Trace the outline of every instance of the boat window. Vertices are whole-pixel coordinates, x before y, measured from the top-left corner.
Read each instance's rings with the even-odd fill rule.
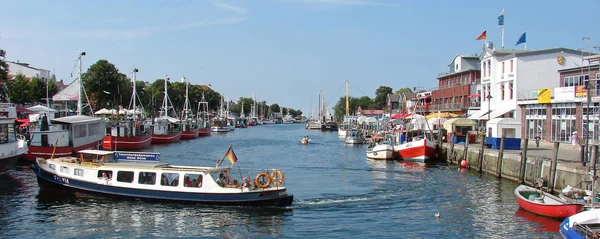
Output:
[[[177,173],[162,173],[161,176],[161,183],[159,183],[163,186],[178,186],[179,182],[179,174]]]
[[[133,181],[134,176],[134,172],[130,171],[118,171],[117,174],[117,181],[120,182],[132,183]]]
[[[156,173],[152,172],[141,172],[139,173],[138,182],[140,184],[145,184],[152,185],[156,184]]]
[[[69,168],[65,166],[61,166],[60,168],[60,172],[68,174],[69,172]]]
[[[98,173],[97,177],[99,178],[108,179],[110,180],[112,177],[112,171],[110,170],[99,170]]]
[[[203,174],[185,174],[184,177],[184,187],[202,187]]]
[[[74,125],[73,128],[73,132],[74,138],[78,138],[85,137],[88,135],[87,132],[87,125],[83,124],[81,125]]]
[[[48,168],[49,166],[49,169],[55,170],[55,165],[53,164],[49,164]]]
[[[83,176],[83,169],[76,168],[75,170],[74,168],[74,175],[79,176]]]

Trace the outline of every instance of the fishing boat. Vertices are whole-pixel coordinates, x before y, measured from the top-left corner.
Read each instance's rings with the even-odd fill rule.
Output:
[[[16,132],[14,125],[17,118],[17,113],[16,108],[13,104],[7,103],[0,103],[0,152],[3,152],[0,156],[0,175],[5,173],[14,168],[18,160],[28,149],[26,141],[24,137]]]
[[[159,153],[92,150],[79,151],[81,157],[65,157],[49,159],[38,158],[35,162],[34,169],[40,189],[40,193],[48,192],[55,194],[78,196],[89,196],[113,199],[125,199],[155,201],[179,203],[195,203],[225,205],[264,206],[291,206],[293,199],[293,195],[288,193],[285,184],[283,171],[274,169],[259,172],[252,181],[249,172],[247,177],[236,179],[232,166],[226,167],[220,167],[220,163],[215,167],[181,166],[161,163]],[[231,147],[220,162],[227,157],[233,164],[237,159]]]
[[[81,81],[81,60],[85,53],[85,51],[78,56],[79,75],[78,78],[62,91],[52,97],[53,101],[77,101],[77,115],[67,116],[48,120],[50,110],[41,117],[40,125],[30,131],[30,139],[28,147],[28,152],[23,155],[26,160],[33,162],[38,157],[46,158],[68,156],[73,155],[78,151],[86,149],[95,149],[101,146],[105,133],[105,121],[98,117],[88,116],[82,114],[84,107],[89,107],[89,104],[84,105],[82,101],[82,91],[83,87]]]
[[[174,108],[168,104],[170,100],[168,96],[167,84],[169,79],[168,76],[165,76],[164,83],[164,97],[160,112],[160,116],[154,119],[154,124],[151,126],[153,134],[152,137],[152,144],[161,144],[172,143],[180,140],[182,133],[180,121],[176,118],[170,117],[168,113],[170,109]]]
[[[514,191],[518,205],[522,208],[533,213],[549,217],[558,218],[566,218],[583,211],[584,207],[582,204],[576,203],[568,203],[556,196],[525,185],[519,185]]]
[[[390,142],[383,142],[381,143],[375,144],[374,146],[370,147],[366,150],[366,154],[367,158],[374,159],[382,160],[393,159],[394,157],[394,149]]]
[[[197,120],[199,123],[199,136],[203,137],[206,136],[210,136],[211,132],[211,128],[209,118],[209,114],[208,103],[205,98],[203,92],[201,101],[198,103],[198,107]]]
[[[181,118],[181,126],[182,128],[181,139],[193,139],[199,137],[199,123],[194,115],[193,117],[192,111],[190,105],[188,94],[189,90],[189,82],[186,81],[185,77],[183,77],[181,82],[185,82],[186,86],[186,91],[184,103],[184,107],[182,111]]]
[[[224,109],[223,104],[223,97],[221,97],[220,102],[220,104],[219,113],[217,117],[213,118],[212,123],[211,131],[214,132],[228,132],[232,129],[228,122],[226,118]]]
[[[567,202],[579,203],[584,205],[585,208],[591,208],[592,202],[591,204],[592,198],[592,191],[590,190],[586,190],[568,185],[565,188],[560,191],[559,196],[561,199]],[[597,195],[595,201],[598,203],[599,199]]]
[[[404,142],[394,146],[394,150],[399,158],[404,160],[424,163],[429,161],[435,157],[435,150],[436,146],[434,142],[426,139],[422,139],[414,138],[414,140],[409,142]]]
[[[144,124],[144,111],[142,107],[138,108],[136,102],[137,95],[136,88],[136,74],[138,71],[137,67],[133,71],[132,98],[132,105],[131,110],[124,110],[125,119],[121,120],[117,119],[109,121],[106,127],[106,134],[103,139],[102,144],[102,148],[108,150],[138,150],[149,147],[152,141],[152,134],[147,124]],[[112,115],[112,111],[108,113]]]

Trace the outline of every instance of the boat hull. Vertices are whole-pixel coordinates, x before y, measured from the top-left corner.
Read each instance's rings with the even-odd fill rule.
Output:
[[[193,139],[198,137],[199,135],[199,130],[197,129],[189,131],[183,131],[181,135],[181,139]]]
[[[14,155],[2,158],[0,158],[0,175],[1,175],[15,168],[15,166],[19,158],[21,158],[22,155],[20,154],[18,155]]]
[[[377,145],[372,148],[369,148],[366,153],[367,158],[374,159],[382,160],[393,159],[394,155],[394,151],[393,146],[389,145]]]
[[[224,127],[213,126],[211,129],[212,132],[227,132],[231,131],[231,128],[229,126],[225,127]]]
[[[203,129],[199,129],[198,136],[201,137],[210,136],[211,132],[211,129],[209,128],[205,128]]]
[[[133,137],[109,136],[105,136],[103,140],[102,148],[106,150],[137,150],[146,148],[150,146],[152,141],[152,134],[145,134],[145,135]]]
[[[163,144],[172,143],[180,140],[182,133],[181,131],[177,131],[179,132],[168,134],[163,135],[153,134],[152,137],[152,144]]]
[[[101,141],[91,143],[75,147],[69,146],[64,146],[55,148],[51,146],[37,146],[29,145],[28,148],[29,148],[28,152],[23,155],[23,158],[30,162],[34,162],[37,156],[38,157],[47,159],[53,157],[61,157],[70,156],[74,155],[77,151],[88,149],[97,149],[101,145],[102,141]]]
[[[194,192],[196,193],[128,188],[88,182],[71,178],[65,178],[44,170],[36,163],[34,170],[36,174],[41,193],[45,192],[58,193],[64,195],[90,197],[88,196],[112,199],[125,199],[136,200],[157,201],[177,203],[194,203],[224,205],[249,206],[291,206],[293,199],[293,195],[287,193],[287,189],[275,190],[270,190],[250,191],[246,193],[206,193]]]
[[[579,213],[565,219],[561,222],[559,231],[563,238],[571,239],[596,238],[594,232],[598,231],[598,227],[600,224],[600,219],[597,215],[600,213],[600,209],[592,208],[592,209]]]
[[[557,218],[566,218],[571,216],[582,211],[584,207],[582,204],[572,203],[564,203],[552,204],[544,202],[540,202],[526,198],[523,194],[532,193],[542,193],[543,197],[547,197],[556,201],[560,202],[561,199],[552,195],[547,193],[541,192],[533,188],[521,185],[516,188],[514,192],[517,200],[518,205],[522,208],[530,212],[540,215]]]
[[[400,145],[394,146],[394,150],[399,158],[404,160],[417,162],[421,162],[425,163],[436,157],[435,156],[435,143],[425,139],[411,142],[406,142]]]

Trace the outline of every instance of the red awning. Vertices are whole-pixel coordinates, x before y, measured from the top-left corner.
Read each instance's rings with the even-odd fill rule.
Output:
[[[29,113],[34,113],[36,112],[27,109],[23,107],[17,106],[16,105],[16,110],[17,112],[31,114]]]
[[[480,94],[472,94],[468,97],[471,98],[480,97]]]
[[[30,122],[30,120],[28,118],[26,119],[17,118],[14,120],[20,124],[19,126],[28,126]]]
[[[407,113],[408,114],[403,114],[397,113],[399,114],[395,114],[390,117],[390,118],[395,119],[403,119],[411,116],[413,114]]]

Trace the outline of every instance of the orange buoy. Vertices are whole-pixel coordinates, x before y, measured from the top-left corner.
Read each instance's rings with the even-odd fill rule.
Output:
[[[467,161],[466,160],[462,160],[460,163],[460,165],[462,168],[466,168],[467,166]]]

